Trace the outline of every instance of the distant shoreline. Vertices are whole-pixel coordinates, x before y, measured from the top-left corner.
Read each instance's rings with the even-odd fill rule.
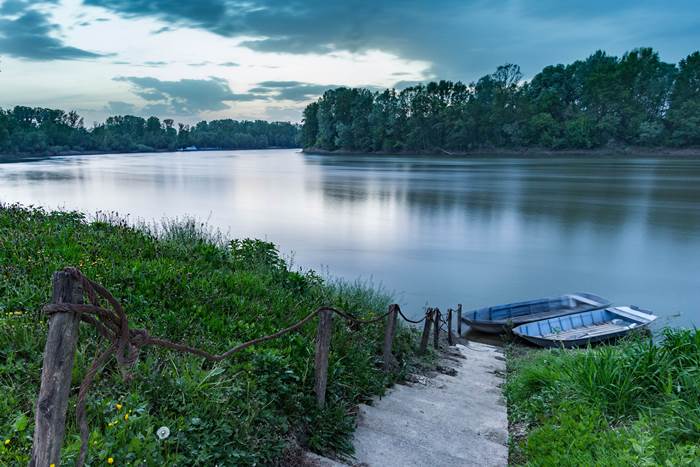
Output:
[[[449,151],[439,150],[395,152],[373,151],[359,151],[337,150],[332,151],[316,148],[305,148],[301,151],[306,154],[319,155],[365,155],[388,156],[421,156],[464,157],[566,157],[655,157],[700,157],[700,148],[675,148],[624,147],[620,148],[604,148],[588,149],[554,150],[543,148],[485,148],[466,151]]]
[[[23,162],[35,160],[43,160],[55,157],[95,155],[105,155],[109,154],[118,155],[141,154],[168,153],[188,153],[201,152],[224,151],[240,151],[263,150],[286,149],[302,149],[299,147],[267,147],[263,148],[228,149],[224,148],[205,148],[194,150],[173,150],[161,149],[146,151],[142,150],[134,151],[63,151],[39,154],[4,154],[0,153],[0,163],[19,162]]]

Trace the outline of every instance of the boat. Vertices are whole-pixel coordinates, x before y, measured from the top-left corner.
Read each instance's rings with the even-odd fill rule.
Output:
[[[544,347],[577,347],[621,337],[633,331],[643,329],[649,326],[657,317],[647,310],[643,310],[635,306],[621,306],[588,311],[541,320],[521,325],[513,329],[514,334],[535,344]]]
[[[500,333],[505,332],[514,327],[534,321],[607,307],[611,305],[610,301],[596,295],[588,293],[566,294],[559,297],[545,298],[483,308],[467,312],[462,315],[462,321],[474,329],[488,333]]]

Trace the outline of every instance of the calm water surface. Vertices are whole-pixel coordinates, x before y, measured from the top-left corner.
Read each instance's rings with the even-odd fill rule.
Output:
[[[543,159],[340,156],[305,155],[292,150],[81,156],[0,165],[0,201],[95,211],[117,211],[142,219],[196,215],[236,237],[257,237],[273,241],[300,266],[327,270],[346,279],[369,278],[393,291],[401,304],[415,316],[426,303],[443,309],[461,302],[467,308],[577,291],[592,291],[621,304],[636,304],[656,311],[662,324],[678,326],[700,325],[700,160],[685,159],[547,158]]]

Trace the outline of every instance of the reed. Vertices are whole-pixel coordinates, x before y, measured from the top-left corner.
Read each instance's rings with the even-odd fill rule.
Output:
[[[681,465],[700,456],[700,335],[697,331],[664,329],[656,342],[647,337],[634,336],[618,344],[580,350],[559,350],[533,351],[520,356],[511,354],[506,388],[511,426],[525,431],[526,435],[512,441],[514,463],[528,463],[532,465],[548,465],[557,458],[560,465],[646,465]]]

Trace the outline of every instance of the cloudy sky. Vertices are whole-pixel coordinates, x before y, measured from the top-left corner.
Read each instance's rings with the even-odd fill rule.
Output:
[[[89,122],[114,114],[158,115],[184,122],[223,117],[299,120],[302,107],[329,87],[340,85],[388,87],[436,78],[472,81],[507,62],[518,63],[528,78],[548,64],[567,63],[601,49],[617,55],[638,46],[653,46],[666,61],[676,62],[700,46],[700,9],[696,0],[386,0],[0,0],[0,107],[27,105],[79,110]]]

